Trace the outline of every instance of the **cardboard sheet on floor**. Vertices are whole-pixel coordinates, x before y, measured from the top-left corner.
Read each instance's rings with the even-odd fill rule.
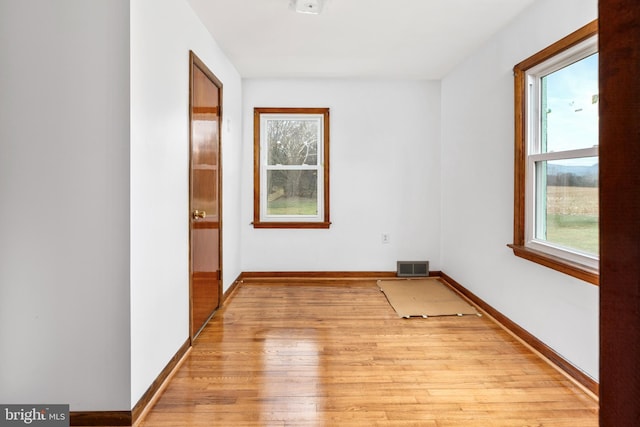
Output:
[[[424,279],[380,280],[377,283],[380,289],[385,295],[390,304],[400,317],[419,317],[440,316],[461,315],[470,314],[477,315],[478,313],[474,307],[469,304],[455,292],[437,278],[426,278]]]

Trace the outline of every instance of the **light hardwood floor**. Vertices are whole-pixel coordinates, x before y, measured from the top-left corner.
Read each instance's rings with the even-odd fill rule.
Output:
[[[598,425],[598,403],[488,318],[475,316],[401,319],[397,316],[373,280],[323,281],[302,280],[299,284],[272,282],[265,283],[255,280],[241,285],[230,300],[209,323],[155,405],[139,425],[143,427],[218,426],[422,426],[427,427],[472,426],[484,427],[545,426],[587,427]]]

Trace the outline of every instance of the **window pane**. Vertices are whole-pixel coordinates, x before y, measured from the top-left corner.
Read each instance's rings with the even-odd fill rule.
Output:
[[[596,53],[550,74],[542,78],[542,90],[541,109],[542,113],[541,134],[541,152],[554,152],[592,147],[598,145],[598,54]]]
[[[269,119],[267,122],[267,141],[268,147],[267,160],[269,165],[318,165],[318,160],[317,150],[320,126],[320,119]]]
[[[536,224],[536,238],[551,243],[574,249],[594,255],[598,255],[598,221],[599,217],[598,202],[598,157],[585,158],[550,161],[541,161],[536,163],[537,189]]]
[[[317,180],[317,171],[313,170],[267,170],[267,215],[318,215]]]

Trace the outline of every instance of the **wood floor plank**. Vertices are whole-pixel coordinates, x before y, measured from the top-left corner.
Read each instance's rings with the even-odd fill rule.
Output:
[[[201,333],[192,350],[156,404],[141,423],[140,427],[223,426],[405,426],[438,427],[461,426],[501,427],[506,426],[598,426],[598,403],[487,317],[465,316],[402,319],[398,317],[372,280],[314,280],[282,283],[255,279],[239,286],[231,300],[218,312]]]

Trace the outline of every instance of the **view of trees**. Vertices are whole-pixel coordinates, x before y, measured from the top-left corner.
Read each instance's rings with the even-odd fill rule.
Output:
[[[316,120],[300,120],[269,120],[267,128],[267,137],[269,149],[268,156],[268,165],[317,165],[318,128],[319,122]]]
[[[268,146],[267,161],[269,166],[267,179],[268,201],[274,201],[282,197],[291,198],[308,198],[315,199],[317,195],[317,170],[306,166],[318,166],[318,158],[319,121],[310,119],[283,120],[283,119],[267,121],[267,136]]]
[[[565,166],[552,164],[548,164],[547,169],[547,185],[554,186],[587,187],[598,187],[598,164],[590,166]]]

